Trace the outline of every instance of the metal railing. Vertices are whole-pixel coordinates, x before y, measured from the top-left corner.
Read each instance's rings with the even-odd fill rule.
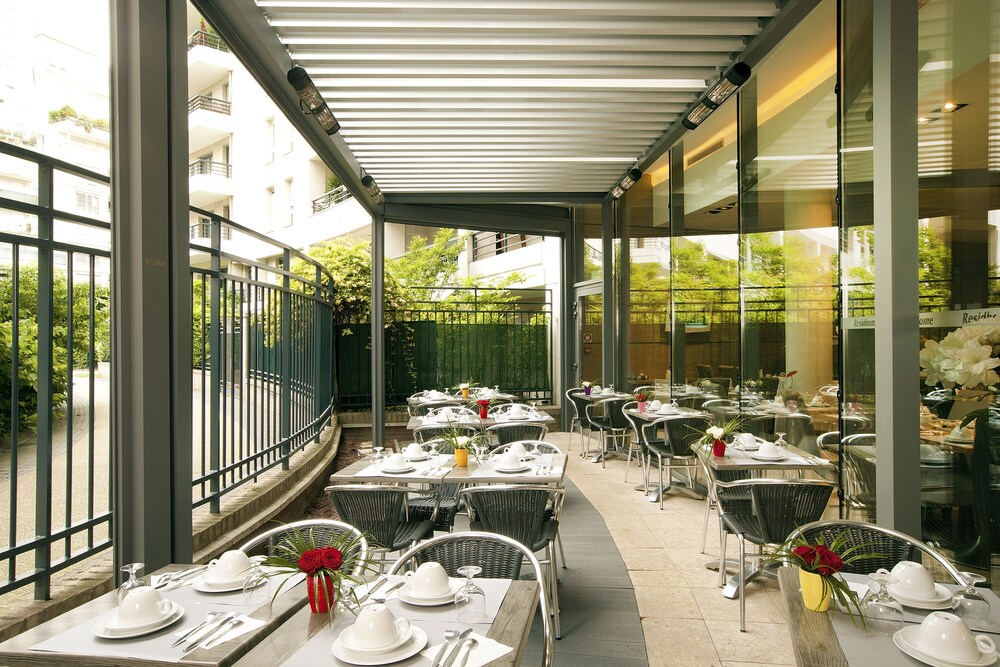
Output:
[[[232,165],[225,163],[217,162],[209,160],[197,160],[189,165],[189,176],[204,175],[214,175],[228,178],[232,178]]]
[[[34,233],[0,232],[0,333],[6,352],[0,356],[0,437],[7,438],[0,446],[0,499],[6,511],[0,530],[0,594],[33,583],[35,599],[48,599],[53,574],[111,547],[110,443],[107,425],[110,392],[106,373],[97,366],[110,355],[110,223],[64,209],[56,188],[67,181],[84,180],[107,188],[108,177],[24,148],[0,143],[0,153],[23,162],[25,178],[37,182],[35,200],[0,196],[0,217],[32,218]]]
[[[544,241],[543,236],[506,233],[486,232],[477,232],[472,235],[473,255],[473,261],[495,256],[532,245],[539,244]]]
[[[205,31],[199,30],[191,34],[188,41],[188,49],[198,46],[204,46],[225,52],[230,52],[228,45],[217,35]]]
[[[325,193],[312,201],[312,213],[317,214],[352,197],[351,193],[347,190],[346,186],[341,185]]]
[[[387,329],[385,343],[387,405],[405,405],[405,398],[420,389],[451,387],[471,379],[484,386],[496,385],[527,400],[552,401],[553,349],[551,290],[541,289],[442,288],[411,288],[417,295],[405,309],[387,315],[395,324]],[[338,404],[339,408],[367,408],[371,406],[370,349],[370,325],[362,323],[349,325],[350,334],[341,330],[336,338],[337,351]]]
[[[219,513],[221,497],[278,465],[288,470],[290,457],[311,441],[317,441],[333,413],[333,350],[332,277],[321,265],[303,253],[213,213],[191,207],[211,227],[208,246],[193,241],[190,248],[210,255],[210,267],[192,267],[193,360],[195,397],[194,414],[194,508],[208,504],[212,513]],[[221,247],[223,230],[228,228],[234,235],[269,245],[280,260],[273,265],[235,255]]]
[[[204,95],[197,95],[189,99],[188,109],[189,113],[199,109],[222,114],[230,115],[231,111],[231,102],[229,101]]]

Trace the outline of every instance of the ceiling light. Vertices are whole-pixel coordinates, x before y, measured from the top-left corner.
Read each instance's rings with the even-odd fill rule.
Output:
[[[682,124],[689,129],[695,129],[717,108],[738,90],[751,76],[751,68],[743,62],[737,62],[730,69],[699,101],[694,107],[682,120]]]
[[[366,174],[361,178],[362,185],[371,196],[377,205],[381,205],[384,201],[384,196],[376,182],[371,176]]]
[[[625,193],[625,191],[620,185],[616,185],[611,191],[611,196],[616,200],[620,199]]]
[[[622,189],[626,191],[630,189],[642,176],[642,172],[638,168],[633,168],[628,171],[619,184]]]
[[[300,104],[306,112],[314,116],[329,136],[339,132],[340,125],[303,67],[294,67],[287,72],[287,80],[296,90],[300,97]]]
[[[942,110],[946,112],[951,112],[957,109],[957,104],[953,102],[949,101],[942,106]]]

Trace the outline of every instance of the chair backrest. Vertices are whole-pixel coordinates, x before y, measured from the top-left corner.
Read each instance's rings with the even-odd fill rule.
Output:
[[[603,406],[606,415],[609,419],[611,428],[621,430],[630,429],[630,424],[626,419],[623,412],[623,406],[631,400],[624,398],[611,398],[599,402],[599,405]]]
[[[336,539],[347,536],[356,541],[351,551],[343,554],[344,558],[357,557],[356,565],[350,574],[360,577],[366,570],[366,564],[369,559],[369,548],[368,541],[360,530],[349,524],[340,521],[323,519],[312,519],[299,521],[281,525],[270,529],[250,539],[237,549],[249,555],[275,555],[275,548],[279,546],[283,540],[293,535],[296,531],[309,537],[317,546],[330,546]]]
[[[447,408],[451,418],[456,420],[467,417],[471,417],[478,418],[478,411],[475,411],[467,407],[452,405],[448,405],[446,406],[440,406],[429,410],[425,416],[430,417],[441,417],[443,409]]]
[[[583,427],[590,426],[590,414],[588,410],[592,403],[586,399],[582,389],[578,392],[572,389],[568,393],[568,397],[572,402],[578,418]]]
[[[641,426],[641,422],[645,421],[631,415],[625,411],[639,408],[638,407],[638,402],[634,401],[628,401],[622,407],[623,415],[631,430],[635,439],[635,442],[640,443],[642,442],[640,434]]]
[[[655,393],[657,389],[655,385],[645,385],[643,386],[638,386],[633,390],[633,394],[644,393],[651,397]]]
[[[839,431],[830,431],[818,435],[816,441],[818,450],[829,450],[834,451],[838,449],[840,439],[840,435]]]
[[[728,395],[732,381],[730,377],[707,377],[706,380],[710,383],[718,386],[721,396],[724,397]]]
[[[418,415],[423,416],[429,415],[431,411],[441,407],[448,406],[454,407],[463,405],[461,400],[446,399],[445,400],[421,402],[415,408]]]
[[[758,478],[724,482],[716,480],[715,485],[721,514],[738,514],[747,531],[747,536],[756,542],[764,544],[778,544],[784,542],[788,535],[797,527],[820,519],[827,507],[829,500],[836,485],[828,480],[800,479],[789,480],[766,478]],[[749,491],[753,512],[746,513],[745,498],[739,491]],[[735,511],[731,500],[740,502]]]
[[[668,418],[662,422],[664,427],[666,444],[670,447],[672,454],[677,457],[694,456],[691,446],[694,442],[701,438],[703,433],[712,423],[709,418],[700,416],[686,417]]]
[[[423,444],[431,440],[438,439],[453,432],[457,432],[460,435],[471,437],[477,436],[480,432],[478,428],[469,424],[455,424],[453,425],[429,425],[417,427],[414,431],[414,439],[419,443]]]
[[[491,406],[488,413],[490,417],[494,418],[508,414],[513,409],[515,405],[520,406],[523,414],[538,414],[537,409],[530,405],[521,403],[507,402],[509,403],[500,404]]]
[[[775,439],[775,419],[774,415],[759,415],[751,417],[744,422],[744,430],[759,438],[772,441]]]
[[[514,539],[532,550],[539,541],[545,521],[545,515],[551,501],[556,517],[560,510],[564,490],[556,487],[521,485],[497,485],[466,488],[461,491],[459,496],[471,510],[470,520],[478,522],[484,532],[495,533]]]
[[[544,424],[532,423],[503,423],[501,424],[496,424],[487,428],[487,432],[494,434],[497,438],[498,443],[502,445],[511,443],[521,440],[542,440],[547,432],[547,428]]]
[[[539,588],[538,604],[543,628],[543,656],[542,667],[552,667],[553,638],[542,569],[533,553],[516,540],[501,535],[472,531],[443,535],[427,540],[404,552],[388,571],[390,575],[398,574],[412,561],[418,565],[427,562],[439,562],[452,577],[460,576],[456,569],[465,565],[474,564],[482,568],[481,577],[488,578],[519,579],[523,560],[528,562]]]
[[[822,520],[800,525],[790,532],[788,538],[801,536],[810,541],[822,538],[826,544],[830,544],[838,535],[843,535],[847,538],[845,546],[867,545],[858,552],[879,554],[879,558],[861,559],[845,566],[843,571],[858,574],[868,574],[880,568],[890,569],[901,560],[917,560],[919,553],[924,553],[937,563],[958,582],[962,581],[961,574],[949,560],[930,546],[906,534],[876,525],[871,523],[838,519],[840,520]]]
[[[713,374],[711,366],[707,364],[695,364],[700,378],[710,378]]]
[[[408,517],[407,508],[407,498],[410,490],[405,487],[388,485],[384,486],[348,484],[328,487],[324,490],[329,494],[340,517],[363,532],[375,547],[385,549],[392,547],[400,521]]]
[[[847,437],[856,434],[867,433],[871,431],[873,427],[873,423],[871,419],[862,415],[842,415],[841,420],[843,428],[842,437]]]
[[[530,439],[525,439],[499,446],[490,451],[490,455],[500,454],[504,453],[513,445],[517,442],[521,443],[525,450],[532,451],[536,445],[539,451],[543,454],[564,454],[557,446],[540,440]]]
[[[971,474],[974,518],[980,540],[985,542],[985,553],[994,553],[1000,550],[1000,480],[997,475],[1000,470],[1000,414],[994,409],[990,409],[987,417],[981,417],[976,420],[976,429],[971,460]]]

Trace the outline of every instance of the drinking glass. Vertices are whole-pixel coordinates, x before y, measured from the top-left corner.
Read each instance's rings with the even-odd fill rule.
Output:
[[[776,439],[774,444],[778,447],[787,447],[788,443],[784,440],[785,432],[775,432]]]
[[[120,605],[128,593],[132,590],[146,586],[146,582],[138,576],[139,572],[144,568],[144,563],[137,562],[121,566],[120,570],[128,575],[128,579],[120,585],[117,591],[117,600]]]
[[[266,582],[266,576],[262,567],[265,557],[261,556],[250,557],[251,565],[250,572],[244,583],[244,590],[246,594],[246,602],[254,604],[267,602],[270,598],[268,590],[264,585]]]
[[[462,622],[470,624],[487,622],[485,592],[473,582],[473,578],[482,572],[480,566],[467,565],[458,568],[458,573],[466,577],[466,582],[455,594],[454,602],[458,610],[457,619]]]
[[[374,456],[373,461],[378,462],[382,460],[381,451],[385,448],[381,445],[373,445]]]
[[[866,623],[867,631],[891,636],[897,631],[903,627],[903,606],[887,592],[890,585],[899,582],[887,569],[880,569],[869,576],[868,590],[862,599],[859,606]]]
[[[976,585],[987,580],[984,576],[970,572],[961,572],[962,578],[961,583],[966,587],[955,592],[953,600],[953,612],[962,619],[969,626],[974,629],[981,629],[989,624],[991,615],[991,606],[989,601]]]

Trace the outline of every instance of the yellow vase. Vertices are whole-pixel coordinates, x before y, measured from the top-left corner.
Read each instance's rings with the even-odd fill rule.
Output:
[[[464,388],[460,391],[462,391],[462,395],[463,399],[468,399],[470,394],[470,392],[469,388]]]
[[[468,465],[469,453],[468,449],[455,449],[454,451],[456,466],[461,467],[467,467]]]
[[[832,592],[832,586],[824,581],[823,577],[818,574],[810,572],[800,569],[799,575],[801,591],[805,608],[810,610],[820,612],[828,611],[831,600]]]

